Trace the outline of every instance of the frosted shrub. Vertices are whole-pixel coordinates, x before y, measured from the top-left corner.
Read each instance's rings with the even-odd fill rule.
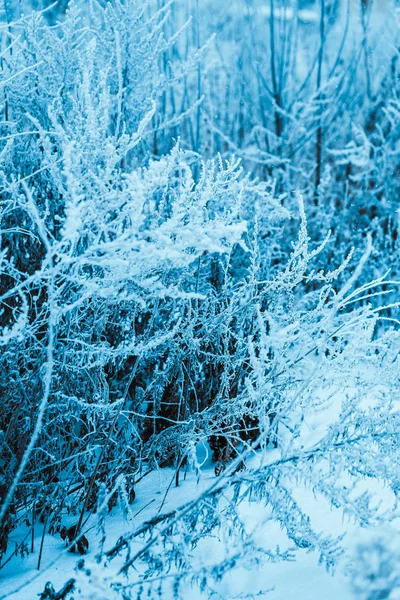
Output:
[[[130,480],[138,466],[135,460],[140,442],[135,421],[126,420],[117,437],[129,442],[122,462],[108,445],[129,394],[136,398],[132,383],[148,354],[156,354],[177,332],[183,300],[195,293],[193,266],[201,256],[225,254],[241,239],[246,227],[239,210],[247,182],[240,183],[237,164],[204,164],[201,176],[195,180],[191,166],[194,157],[176,147],[170,155],[158,161],[143,160],[144,166],[138,167],[136,150],[142,145],[144,132],[155,112],[157,51],[162,39],[156,16],[148,23],[136,2],[118,3],[91,6],[92,28],[87,27],[73,4],[60,33],[48,27],[37,14],[12,26],[23,31],[18,43],[7,49],[8,60],[3,63],[5,121],[1,168],[3,190],[2,217],[1,359],[2,389],[1,426],[2,431],[1,496],[1,554],[6,553],[8,533],[20,523],[14,512],[22,503],[37,514],[53,531],[59,529],[59,512],[66,507],[74,512],[83,501],[82,513],[95,502],[101,479],[112,490],[119,473],[129,470]],[[77,470],[82,478],[72,498],[69,493],[69,480]],[[140,36],[141,45],[124,36],[121,23]],[[173,311],[161,306],[173,298]],[[146,61],[139,56],[146,46]],[[100,462],[107,457],[107,472]],[[16,551],[26,553],[23,543]]]
[[[398,424],[394,392],[399,373],[392,343],[399,339],[394,334],[375,343],[372,338],[377,313],[369,306],[343,316],[343,308],[355,297],[379,285],[379,280],[357,291],[354,286],[371,251],[369,246],[353,274],[342,287],[334,288],[335,279],[339,274],[312,270],[311,266],[323,247],[311,252],[304,213],[299,235],[286,269],[267,282],[250,289],[252,301],[245,303],[252,327],[250,335],[243,341],[238,337],[233,351],[226,355],[225,364],[218,373],[222,386],[211,407],[192,415],[194,423],[172,428],[176,436],[179,431],[185,449],[190,440],[204,443],[208,435],[223,436],[232,450],[216,481],[209,484],[191,500],[170,512],[158,515],[131,532],[122,535],[116,544],[103,553],[104,566],[120,555],[126,556],[118,575],[132,574],[127,584],[110,574],[109,584],[123,594],[146,593],[155,599],[159,593],[169,594],[172,576],[177,597],[184,597],[186,583],[196,583],[210,595],[229,569],[252,560],[290,560],[296,551],[317,552],[321,563],[332,571],[342,553],[342,536],[332,537],[315,529],[310,514],[296,499],[295,489],[300,483],[362,525],[381,523],[391,519],[395,513],[381,514],[373,503],[373,496],[362,489],[362,479],[366,477],[383,482],[396,494],[399,457],[396,445]],[[260,545],[242,520],[241,509],[249,500],[262,502],[269,509],[267,520],[277,520],[293,545],[286,551]],[[306,437],[304,429],[331,401],[322,394],[322,388],[339,385],[344,379],[357,379],[359,396],[342,398],[338,403],[336,417],[325,427],[313,428],[313,434]],[[222,561],[196,567],[200,555],[194,551],[203,536],[212,532],[228,537]],[[361,358],[375,373],[386,392],[369,398],[369,376],[353,370]],[[299,299],[293,292],[305,276],[319,280],[319,290]],[[231,387],[230,382],[236,364],[241,365],[242,383]],[[143,534],[145,543],[138,548],[136,541]],[[361,349],[355,364],[353,357],[356,348]],[[192,465],[198,470],[195,459],[190,456]],[[377,348],[383,357],[377,359]],[[133,573],[132,568],[143,574]]]
[[[321,49],[304,80],[298,81],[294,57],[289,55],[271,89],[252,56],[251,85],[237,93],[247,61],[239,62],[234,73],[204,72],[199,2],[191,29],[181,5],[114,0],[109,2],[69,2],[69,10],[52,27],[37,12],[5,25],[1,59],[0,184],[0,347],[0,564],[29,553],[27,539],[37,523],[77,548],[87,520],[96,511],[100,541],[94,569],[84,564],[75,578],[82,597],[92,583],[92,597],[158,597],[171,592],[179,599],[189,582],[207,593],[238,564],[291,560],[296,552],[315,552],[327,569],[333,570],[342,551],[341,538],[317,531],[307,510],[296,499],[296,486],[302,485],[363,526],[389,522],[395,513],[380,514],[361,485],[367,477],[397,494],[399,461],[399,418],[395,402],[399,376],[397,300],[398,280],[384,269],[388,235],[373,224],[359,233],[356,251],[351,250],[351,229],[345,222],[344,203],[378,188],[381,175],[371,184],[376,164],[371,155],[377,143],[361,126],[354,144],[346,128],[358,108],[347,111],[333,148],[326,148],[355,76],[354,54],[346,49],[346,69],[340,74],[342,47],[328,52],[323,32],[328,16],[322,12],[318,37],[310,44]],[[213,456],[215,474],[184,504],[164,513],[162,500],[157,515],[144,523],[130,522],[113,545],[108,541],[106,512],[118,502],[128,516],[142,477],[165,466],[174,467],[170,485],[180,486],[182,470],[202,476],[198,448]],[[286,549],[263,546],[247,528],[241,509],[252,500],[265,504],[268,521],[279,524],[290,543]],[[231,540],[214,564],[195,562],[210,534]],[[380,167],[396,170],[395,121],[397,105],[392,97],[387,118],[395,133],[388,137]],[[279,62],[276,53],[296,35],[294,20],[276,46],[272,17],[267,39],[271,68]],[[329,424],[317,421],[335,403]],[[265,50],[264,38],[256,37],[257,54]],[[24,531],[12,549],[9,534]],[[300,100],[289,89],[295,76]],[[77,521],[68,530],[63,522],[66,516]],[[179,36],[165,34],[176,23]],[[371,262],[376,270],[373,280],[368,272]],[[390,247],[397,247],[393,228]],[[246,169],[262,176],[255,181]],[[347,393],[351,383],[358,393]]]
[[[65,213],[61,223],[59,239],[54,239],[40,213],[35,191],[23,184],[16,208],[28,214],[42,247],[43,258],[39,268],[27,278],[16,270],[9,254],[2,265],[5,276],[11,273],[19,285],[4,292],[3,298],[21,298],[21,309],[18,302],[3,330],[2,343],[6,346],[3,356],[4,377],[18,377],[15,368],[15,356],[22,352],[26,360],[35,347],[39,348],[39,341],[26,316],[32,290],[40,290],[46,300],[35,307],[34,327],[41,327],[40,345],[45,347],[34,359],[47,384],[42,394],[42,403],[31,435],[27,429],[26,436],[30,441],[14,483],[17,484],[38,439],[50,441],[55,432],[67,434],[72,455],[76,452],[75,436],[83,426],[94,449],[97,432],[103,437],[101,424],[106,416],[121,411],[126,395],[118,396],[117,389],[110,393],[106,378],[107,367],[135,356],[143,358],[172,337],[178,318],[174,313],[161,325],[140,335],[131,325],[145,309],[149,310],[159,298],[175,297],[179,308],[179,298],[186,298],[191,289],[185,290],[185,271],[205,252],[224,253],[241,237],[245,226],[238,219],[240,188],[230,167],[216,174],[207,166],[199,183],[195,184],[182,154],[177,149],[173,155],[140,171],[118,178],[116,173],[105,186],[103,174],[96,177],[82,173],[82,161],[66,151],[65,170],[60,176],[64,186]],[[91,395],[84,388],[88,368],[100,378]],[[126,327],[110,329],[108,319],[122,310]],[[21,443],[21,431],[8,430],[15,444]],[[66,408],[65,416],[53,412],[60,403]],[[45,410],[50,415],[49,432],[44,425]],[[7,421],[10,405],[5,402],[3,418]],[[66,423],[76,418],[76,433]],[[51,460],[55,460],[59,451],[53,446]],[[14,391],[11,386],[5,396],[10,398]],[[20,404],[22,415],[29,405]],[[223,212],[218,206],[223,201]]]

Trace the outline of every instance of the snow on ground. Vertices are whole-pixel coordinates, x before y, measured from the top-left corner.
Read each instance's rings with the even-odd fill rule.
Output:
[[[351,561],[352,548],[363,535],[363,531],[343,516],[339,510],[331,507],[325,498],[313,496],[312,491],[300,486],[295,490],[295,497],[300,506],[309,514],[316,531],[325,532],[334,536],[346,532],[344,546],[345,552],[333,576],[325,571],[324,567],[318,564],[318,556],[305,550],[297,550],[295,560],[276,563],[266,563],[247,570],[241,567],[234,568],[215,588],[222,598],[232,598],[243,593],[256,593],[260,590],[267,590],[260,598],[274,600],[349,600],[354,598],[346,571]],[[136,485],[136,500],[131,506],[132,513],[128,523],[116,507],[106,521],[107,540],[105,548],[111,547],[121,534],[133,529],[160,512],[167,512],[194,498],[214,481],[215,477],[209,454],[208,458],[203,448],[198,448],[199,462],[203,463],[202,476],[198,482],[192,472],[182,476],[179,488],[174,487],[175,471],[169,468],[151,472]],[[45,535],[41,568],[36,570],[42,532],[38,525],[35,534],[35,551],[26,558],[15,558],[0,570],[0,600],[32,600],[43,590],[47,581],[51,581],[57,591],[67,580],[75,575],[74,569],[77,561],[77,555],[66,552],[64,543],[59,536]],[[269,519],[268,509],[253,501],[242,503],[240,510],[249,531],[253,531],[259,545],[274,549],[278,544],[281,550],[294,546],[276,522]],[[357,387],[352,380],[337,387],[327,387],[319,393],[325,400],[325,410],[315,411],[304,417],[302,437],[310,441],[318,440],[330,421],[337,419],[339,402],[345,393],[357,394]],[[195,559],[197,565],[215,563],[223,557],[224,540],[217,537],[222,533],[202,541],[196,550]],[[96,532],[96,516],[92,516],[85,527],[90,544],[90,550],[85,560],[91,562],[97,553],[99,537]],[[382,504],[382,509],[391,505],[393,499],[390,492],[374,484],[373,488]],[[110,575],[116,572],[121,564],[122,558],[113,560],[107,568]],[[188,590],[188,596],[192,600],[204,599],[205,595],[196,590]],[[10,550],[13,542],[21,538],[22,533],[17,531],[10,541]],[[76,522],[76,517],[68,517],[67,524]],[[367,482],[364,488],[371,492],[371,483]],[[382,393],[382,389],[377,385],[375,393]]]
[[[290,600],[291,598],[301,600],[346,600],[352,598],[345,575],[339,571],[332,577],[318,563],[318,558],[315,554],[299,553],[297,561],[272,564],[266,564],[247,572],[242,568],[235,570],[224,579],[217,589],[221,596],[226,598],[245,592],[256,592],[261,589],[273,590],[261,596],[273,600]],[[77,559],[76,555],[66,552],[64,544],[59,537],[46,535],[44,545],[41,571],[37,572],[36,567],[41,534],[39,529],[36,534],[35,545],[36,551],[25,559],[13,559],[0,573],[0,599],[31,600],[42,591],[47,581],[51,581],[57,590],[70,578],[74,576],[74,569]],[[142,512],[132,520],[136,526],[156,513],[162,501],[166,489],[175,473],[172,469],[164,469],[160,472],[153,472],[139,484],[137,490],[137,500],[132,506],[132,511]],[[194,477],[189,475],[179,488],[172,487],[169,492],[163,510],[167,511],[191,499],[198,490]],[[329,524],[338,527],[341,518],[337,518],[335,524],[329,507],[324,502],[313,499],[304,489],[301,494],[308,505],[315,521],[324,526],[329,518]],[[107,547],[117,540],[120,534],[128,529],[120,514],[114,510],[107,523]],[[270,547],[285,544],[285,537],[277,524],[268,523],[259,534],[260,542],[264,538]],[[252,502],[246,506],[246,522],[256,531],[265,516],[265,509]],[[208,561],[220,554],[219,542],[213,538],[202,545]],[[93,528],[87,535],[91,546],[89,559],[96,554],[96,536]],[[212,469],[207,468],[206,473],[199,485],[203,489],[215,476]],[[191,592],[190,599],[205,598],[199,592]],[[25,588],[19,589],[25,582],[30,582]]]

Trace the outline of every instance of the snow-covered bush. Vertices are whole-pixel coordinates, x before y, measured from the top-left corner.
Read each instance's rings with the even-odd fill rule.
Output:
[[[98,484],[97,475],[112,487],[118,474],[111,466],[112,459],[121,471],[136,469],[135,460],[140,437],[129,418],[121,427],[122,413],[138,369],[143,369],[143,361],[176,334],[187,299],[197,296],[192,266],[203,256],[227,253],[241,238],[246,227],[238,211],[249,183],[239,182],[237,164],[204,164],[201,176],[194,180],[191,165],[194,158],[177,147],[164,159],[137,166],[136,151],[155,110],[158,48],[163,44],[156,17],[148,23],[137,2],[91,7],[92,28],[86,27],[75,5],[67,16],[60,35],[44,24],[42,17],[33,14],[28,20],[14,24],[23,34],[6,49],[3,66],[4,110],[1,176],[3,189],[2,218],[1,360],[2,388],[1,427],[3,432],[1,485],[3,530],[1,552],[5,553],[9,530],[19,522],[12,512],[27,502],[44,521],[50,513],[57,524],[60,510],[68,503],[69,486],[76,470],[85,511]],[[118,436],[130,441],[123,460],[108,448],[118,422]],[[106,474],[98,471],[104,458],[109,462]]]
[[[261,559],[290,560],[296,551],[315,551],[330,570],[341,552],[341,540],[318,532],[309,513],[296,498],[296,485],[303,485],[358,522],[372,525],[394,515],[381,515],[361,486],[366,476],[398,494],[398,412],[395,402],[399,376],[397,317],[398,280],[387,267],[397,268],[397,182],[388,178],[397,170],[397,66],[385,55],[384,75],[368,57],[369,32],[362,20],[363,40],[353,46],[360,23],[336,21],[330,2],[322,2],[315,19],[302,30],[303,15],[271,0],[268,13],[255,0],[247,2],[246,15],[235,11],[239,3],[217,4],[224,15],[216,41],[210,39],[209,2],[94,1],[62,3],[48,14],[7,12],[1,58],[0,199],[0,558],[5,562],[29,552],[27,537],[39,519],[50,534],[62,531],[71,546],[95,510],[102,535],[96,565],[80,565],[76,586],[84,598],[90,585],[92,597],[155,597],[170,593],[184,598],[184,581],[208,592],[236,565]],[[202,475],[199,447],[212,455],[217,476],[192,499],[168,513],[160,511],[151,520],[124,532],[115,544],[108,544],[105,511],[118,500],[127,513],[137,491],[137,480],[156,469],[171,465],[176,487],[183,469]],[[240,511],[253,499],[265,504],[268,522],[279,523],[291,544],[286,550],[263,545],[247,528]],[[218,534],[230,540],[219,563],[195,563],[207,536]],[[329,390],[343,389],[343,381],[353,382],[358,394],[344,394],[331,408]],[[66,515],[77,516],[70,536],[61,528]],[[11,550],[9,537],[19,527],[27,531]],[[297,56],[300,40],[306,43],[302,60]],[[339,47],[335,41],[335,27],[342,27]],[[374,395],[370,395],[370,371],[374,374]],[[328,424],[317,423],[332,408]],[[381,98],[373,97],[382,82]]]
[[[399,20],[394,0],[367,3],[342,0],[302,3],[292,0],[213,2],[151,0],[127,18],[125,3],[107,2],[103,24],[89,16],[90,27],[103,28],[95,54],[98,63],[103,50],[110,69],[108,76],[124,88],[124,104],[142,103],[154,78],[154,66],[163,74],[158,88],[159,103],[144,144],[155,156],[168,152],[177,138],[181,138],[183,147],[213,158],[218,151],[226,157],[233,153],[240,158],[249,172],[273,181],[277,195],[284,194],[286,207],[296,211],[295,191],[303,193],[312,239],[318,241],[321,227],[332,230],[332,242],[326,249],[323,260],[340,265],[348,250],[348,241],[351,236],[356,247],[362,247],[367,228],[380,240],[378,245],[391,251],[391,266],[398,270],[398,249],[396,117],[398,74],[397,48]],[[156,52],[151,43],[134,43],[130,32],[137,30],[137,15],[153,13],[161,7],[162,17],[157,29],[171,43],[159,43]],[[284,239],[293,240],[293,229],[277,243],[281,258],[291,249]],[[364,277],[372,279],[381,273],[376,261],[372,261]],[[120,33],[113,41],[115,22]],[[124,74],[118,77],[117,59]],[[126,76],[125,61],[131,73]],[[142,40],[141,28],[136,39]],[[37,8],[38,3],[26,2]]]
[[[332,230],[332,240],[321,259],[338,267],[347,255],[350,237],[357,249],[362,247],[368,229],[380,240],[378,245],[390,251],[390,264],[398,271],[397,197],[396,104],[398,77],[398,16],[395,2],[348,2],[344,0],[299,3],[295,0],[241,0],[230,2],[193,2],[192,15],[197,24],[188,30],[173,52],[181,56],[191,47],[196,48],[216,34],[205,59],[200,63],[197,77],[187,78],[184,96],[194,103],[204,96],[200,112],[193,112],[189,126],[180,131],[186,142],[195,150],[213,154],[218,151],[225,155],[232,153],[242,158],[246,169],[264,179],[273,178],[277,194],[285,194],[285,207],[296,210],[295,191],[303,193],[309,222],[309,232],[315,242],[319,239],[321,228]],[[190,13],[189,2],[176,0],[176,12],[182,20]],[[380,275],[380,257],[364,273],[366,281]],[[291,250],[284,240],[292,241],[295,234],[293,229],[280,242],[281,258]]]
[[[362,480],[366,477],[386,484],[396,495],[399,460],[397,445],[399,423],[393,392],[398,382],[397,337],[392,334],[376,343],[372,339],[377,312],[369,306],[343,316],[343,308],[359,295],[365,295],[382,281],[374,282],[364,288],[353,289],[371,248],[341,290],[334,291],[332,284],[339,273],[310,272],[309,267],[317,252],[311,252],[303,212],[303,224],[287,268],[270,281],[250,287],[250,297],[243,298],[253,327],[244,342],[237,338],[237,347],[225,357],[226,365],[218,374],[223,387],[212,406],[195,413],[178,427],[169,430],[176,437],[180,434],[183,449],[189,447],[190,464],[201,474],[193,448],[194,443],[204,444],[210,434],[224,436],[233,452],[217,480],[208,484],[191,500],[167,513],[158,513],[153,519],[126,533],[110,548],[104,548],[98,558],[104,569],[100,582],[127,597],[144,594],[154,598],[174,593],[176,597],[185,597],[187,583],[199,585],[207,594],[215,593],[215,586],[235,565],[262,560],[289,560],[295,551],[315,551],[328,569],[333,569],[341,552],[340,539],[319,533],[312,523],[312,517],[296,498],[296,485],[302,484],[359,523],[372,525],[391,518],[395,513],[381,514],[371,495],[363,489]],[[293,546],[281,551],[262,542],[247,527],[240,512],[249,500],[265,504],[267,512],[266,522],[278,521]],[[318,426],[318,415],[326,413],[331,401],[322,391],[340,385],[345,378],[358,381],[359,395],[342,398],[334,408],[335,415],[328,426]],[[220,562],[201,560],[202,538],[213,533],[229,539]],[[298,300],[293,292],[305,276],[320,280],[320,291]],[[77,585],[84,597],[88,585],[93,586],[93,572],[101,573],[88,562],[88,572],[79,574]],[[229,386],[236,362],[244,355],[240,363],[244,385]],[[370,396],[370,369],[382,387],[378,395]],[[111,563],[121,554],[124,561],[116,577]],[[247,419],[248,437],[242,436]],[[123,576],[131,573],[127,582]]]

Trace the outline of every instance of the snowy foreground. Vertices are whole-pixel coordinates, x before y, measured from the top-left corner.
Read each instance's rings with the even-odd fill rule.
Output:
[[[236,598],[254,594],[272,600],[346,600],[359,596],[352,591],[352,582],[356,578],[354,560],[356,546],[365,543],[372,564],[375,557],[371,551],[371,541],[381,529],[363,529],[330,505],[326,499],[313,493],[300,484],[293,494],[300,506],[311,518],[311,525],[320,533],[336,536],[345,535],[342,545],[344,549],[332,573],[328,573],[314,552],[297,549],[289,559],[278,562],[264,561],[258,564],[234,567],[221,581],[213,586],[219,598]],[[122,563],[119,559],[108,564],[98,564],[95,560],[101,537],[96,518],[92,516],[86,524],[84,530],[90,542],[90,550],[85,559],[85,569],[90,569],[90,576],[76,570],[77,556],[67,552],[59,536],[45,535],[41,569],[37,571],[37,563],[42,534],[40,527],[36,529],[35,552],[24,559],[16,558],[2,569],[0,582],[1,599],[30,600],[42,592],[47,581],[51,581],[57,591],[72,577],[77,578],[78,597],[87,600],[108,600],[115,597],[106,583],[116,579],[116,574]],[[136,486],[136,501],[131,505],[131,515],[122,515],[119,507],[114,508],[105,523],[105,550],[113,545],[122,534],[159,514],[171,511],[196,497],[215,482],[214,466],[211,461],[209,447],[197,447],[197,459],[202,466],[200,479],[191,472],[183,472],[179,487],[175,487],[175,471],[171,467],[150,472]],[[264,505],[251,500],[241,504],[240,514],[253,538],[261,548],[284,551],[295,548]],[[343,398],[358,391],[353,383],[360,377],[355,374],[353,382],[319,392],[323,407],[320,412],[304,417],[301,436],[304,446],[312,444],[321,437],[331,421],[335,421]],[[219,562],[234,551],[230,546],[229,536],[221,530],[202,540],[191,554],[193,570]],[[357,489],[357,497],[364,489],[374,495],[374,503],[380,504],[378,514],[394,508],[394,495],[366,478]],[[363,384],[370,380],[370,400],[386,392],[381,386],[373,386],[373,373],[362,372]],[[256,468],[260,460],[275,460],[278,450],[268,449],[264,457],[256,456],[248,461],[247,468]],[[197,589],[186,589],[183,596],[192,599],[208,597]],[[388,596],[371,595],[367,598],[398,598],[390,592]],[[394,531],[386,528],[383,533],[388,540]],[[77,517],[65,518],[66,524],[72,524]],[[16,531],[12,541],[20,539]],[[128,575],[135,583],[135,575]],[[391,527],[397,526],[394,518]]]
[[[301,552],[295,561],[275,564],[265,564],[247,572],[241,568],[235,570],[225,578],[217,588],[222,597],[229,598],[244,592],[256,592],[263,588],[273,590],[260,596],[278,600],[287,600],[293,598],[313,600],[331,600],[353,598],[341,565],[333,577],[326,572],[323,566],[318,566],[318,556]],[[36,569],[38,552],[25,559],[14,559],[4,570],[0,581],[1,599],[10,598],[21,600],[30,600],[43,590],[47,581],[51,580],[56,590],[60,589],[67,580],[75,575],[74,568],[77,561],[76,555],[66,552],[62,540],[57,536],[46,536],[44,546],[42,567],[39,573]],[[173,469],[164,469],[159,473],[151,473],[138,487],[138,499],[131,509],[142,513],[132,518],[136,526],[143,520],[151,518],[156,512],[162,501],[166,489],[174,475]],[[262,526],[265,516],[263,508],[254,502],[244,507],[249,527],[259,530],[260,541],[267,540],[269,545],[279,545],[283,548],[288,541],[276,524]],[[340,517],[331,511],[325,502],[317,501],[304,490],[299,490],[299,498],[308,505],[313,504],[313,515],[315,522],[322,528],[329,523],[330,530],[338,531],[348,528],[350,537],[354,532],[347,526],[342,526]],[[192,476],[188,476],[179,489],[171,487],[163,510],[168,510],[186,501],[197,491],[197,486]],[[113,544],[117,539],[121,531],[126,531],[127,525],[115,509],[107,524],[109,544]],[[198,558],[208,561],[218,557],[221,550],[221,544],[217,538],[205,540]],[[96,550],[96,535],[93,528],[88,534],[92,549],[86,560],[87,564],[92,563]],[[215,478],[212,468],[207,468],[199,487],[202,488]],[[35,546],[40,547],[41,531],[37,531]],[[198,592],[190,591],[190,598],[204,597]],[[88,589],[84,597],[90,598]],[[149,501],[153,503],[145,508]]]

